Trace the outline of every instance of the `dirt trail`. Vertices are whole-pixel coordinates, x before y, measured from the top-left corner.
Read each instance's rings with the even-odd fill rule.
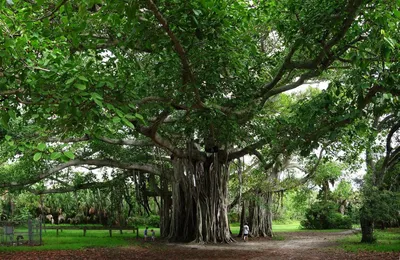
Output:
[[[262,238],[250,238],[250,242],[244,242],[238,239],[236,243],[211,245],[193,244],[178,244],[181,247],[186,248],[208,250],[236,250],[261,251],[269,249],[278,250],[299,249],[303,250],[310,249],[314,249],[332,247],[338,245],[337,240],[353,233],[357,231],[354,230],[348,230],[340,232],[288,232],[278,233],[278,238],[283,238],[283,240]],[[168,244],[171,246],[177,245],[177,244]]]

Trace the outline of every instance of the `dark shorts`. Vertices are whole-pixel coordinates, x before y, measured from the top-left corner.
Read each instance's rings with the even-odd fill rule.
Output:
[[[249,235],[247,234],[242,235],[245,237],[246,237]]]

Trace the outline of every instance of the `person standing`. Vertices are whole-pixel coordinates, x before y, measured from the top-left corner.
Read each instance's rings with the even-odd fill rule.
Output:
[[[243,227],[243,239],[245,243],[248,239],[249,234],[250,230],[247,221]]]
[[[152,241],[155,241],[155,232],[152,228],[151,230],[151,234],[152,238],[151,236]]]

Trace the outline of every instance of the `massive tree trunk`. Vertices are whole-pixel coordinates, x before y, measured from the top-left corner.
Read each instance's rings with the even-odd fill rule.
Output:
[[[230,233],[228,219],[228,200],[228,163],[219,161],[218,154],[214,153],[204,162],[189,159],[173,158],[174,176],[172,183],[172,209],[169,236],[168,237],[170,241],[182,241],[187,242],[191,241],[200,242],[229,242],[233,241]]]
[[[266,237],[273,237],[272,226],[272,220],[273,192],[268,192],[263,194],[258,192],[258,196],[252,201],[252,205],[249,210],[251,211],[250,214],[251,232],[252,236],[259,237],[259,236]]]
[[[289,157],[285,157],[281,159],[278,158],[271,169],[267,173],[266,179],[270,186],[264,191],[259,189],[256,193],[256,197],[253,201],[253,205],[250,209],[251,230],[251,234],[254,236],[273,237],[272,226],[273,210],[273,198],[274,192],[272,191],[274,186],[278,180],[280,169],[285,167],[289,160]]]

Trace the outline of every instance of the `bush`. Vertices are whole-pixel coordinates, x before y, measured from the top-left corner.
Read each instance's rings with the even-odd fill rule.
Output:
[[[234,211],[228,213],[228,218],[231,223],[241,222],[240,221],[240,214],[239,214],[236,212],[232,212]]]
[[[158,215],[151,215],[147,220],[147,225],[153,227],[159,228],[160,226],[160,216]]]
[[[146,218],[142,217],[129,217],[127,221],[128,221],[128,225],[131,225],[136,227],[145,226],[146,224]]]
[[[306,210],[305,220],[301,221],[301,225],[307,229],[332,229],[336,228],[341,229],[347,229],[352,227],[352,219],[348,216],[344,216],[337,212],[337,207],[336,203],[332,202],[317,202],[312,204],[310,208]]]
[[[151,215],[148,217],[132,217],[128,218],[128,224],[137,227],[142,226],[146,226],[158,228],[160,227],[160,216],[156,215]]]

